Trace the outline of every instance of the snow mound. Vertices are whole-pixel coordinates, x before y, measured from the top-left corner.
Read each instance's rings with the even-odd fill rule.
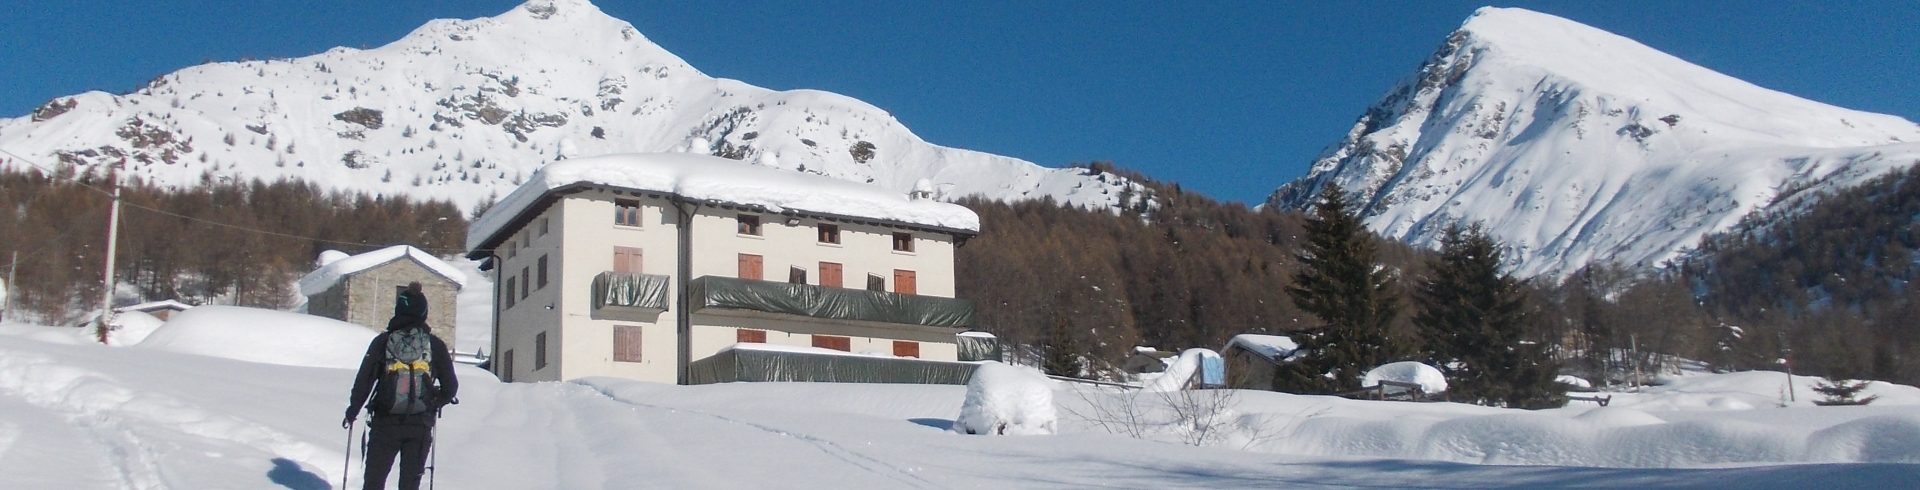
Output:
[[[343,259],[349,258],[350,254],[336,250],[327,250],[320,253],[316,260],[316,267],[325,267],[333,263]]]
[[[225,358],[253,362],[297,366],[342,368],[349,369],[357,368],[368,344],[377,333],[366,327],[316,316],[261,309],[227,306],[200,306],[177,314],[135,347]]]
[[[1425,393],[1431,394],[1445,392],[1448,386],[1444,376],[1437,368],[1415,361],[1402,361],[1382,365],[1367,372],[1361,381],[1362,388],[1378,386],[1382,381],[1418,384]]]
[[[1290,358],[1299,350],[1299,345],[1288,336],[1255,334],[1241,334],[1233,337],[1228,343],[1229,347],[1236,345],[1270,359],[1278,361]]]
[[[673,194],[684,198],[763,207],[773,212],[798,211],[882,220],[975,232],[979,229],[979,216],[963,206],[944,202],[911,199],[908,193],[873,185],[744,163],[725,158],[690,153],[614,154],[550,163],[472,224],[467,238],[468,248],[476,248],[550,191],[565,186],[586,183]]]
[[[108,345],[117,346],[126,346],[138,344],[167,322],[152,315],[138,311],[127,311],[114,314],[111,320],[108,336]]]
[[[1168,392],[1181,390],[1186,387],[1188,383],[1203,367],[1207,358],[1219,358],[1219,354],[1211,350],[1202,348],[1191,348],[1183,351],[1175,358],[1169,362],[1165,370],[1157,376],[1147,380],[1142,390],[1146,392]]]
[[[1057,418],[1053,398],[1053,382],[1032,368],[1009,365],[992,361],[982,363],[970,380],[960,414],[954,425],[955,430],[967,434],[1006,435],[1050,435],[1056,432]]]
[[[407,257],[414,259],[433,272],[449,279],[462,288],[467,284],[467,276],[456,267],[422,250],[407,245],[398,245],[348,257],[341,257],[323,252],[316,263],[324,264],[298,281],[302,296],[312,296],[323,292],[335,285],[342,277]],[[337,255],[341,252],[329,250]]]

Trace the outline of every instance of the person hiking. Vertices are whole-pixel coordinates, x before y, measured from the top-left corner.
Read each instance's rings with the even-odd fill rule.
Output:
[[[458,385],[449,351],[444,341],[432,335],[426,322],[428,304],[418,282],[413,282],[397,295],[394,313],[385,331],[372,340],[358,370],[342,427],[350,429],[363,405],[371,415],[365,457],[364,489],[382,490],[397,454],[400,464],[399,489],[418,490],[432,441],[434,425],[442,407],[455,401]]]

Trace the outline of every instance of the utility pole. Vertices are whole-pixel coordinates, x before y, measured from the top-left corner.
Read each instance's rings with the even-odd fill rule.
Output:
[[[98,341],[103,344],[107,343],[114,285],[115,257],[121,198],[121,190],[116,177],[114,183],[113,201],[109,219],[109,227],[105,250],[106,260],[103,277],[102,310],[96,326],[96,333]]]

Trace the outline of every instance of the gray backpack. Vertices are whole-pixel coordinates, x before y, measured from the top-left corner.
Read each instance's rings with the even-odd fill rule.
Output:
[[[406,328],[390,333],[385,350],[384,372],[374,406],[388,414],[407,415],[421,414],[430,411],[437,392],[437,385],[432,373],[432,354],[431,335],[425,328]]]

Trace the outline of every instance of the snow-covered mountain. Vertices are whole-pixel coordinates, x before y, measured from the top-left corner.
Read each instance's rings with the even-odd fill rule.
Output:
[[[1853,184],[1884,171],[1920,163],[1920,125],[1897,117],[1840,108],[1769,90],[1686,62],[1626,38],[1554,16],[1518,9],[1481,8],[1416,71],[1365,112],[1344,139],[1315,160],[1309,175],[1279,187],[1266,205],[1305,210],[1328,182],[1357,193],[1372,230],[1418,245],[1434,246],[1448,222],[1480,222],[1511,247],[1517,276],[1560,275],[1597,261],[1653,267],[1695,245],[1702,235],[1730,227],[1751,212],[1798,205],[1793,197]]]
[[[491,195],[504,196],[543,164],[560,158],[613,153],[687,151],[718,155],[773,167],[880,185],[906,192],[920,179],[929,179],[940,196],[954,198],[977,193],[1001,200],[1050,195],[1064,202],[1101,207],[1117,202],[1124,180],[1079,169],[1048,169],[1022,160],[926,143],[885,111],[850,97],[814,90],[772,91],[735,80],[711,78],[647,39],[629,23],[608,16],[586,0],[534,0],[493,18],[431,21],[395,43],[369,50],[338,48],[305,58],[204,64],[163,75],[126,96],[95,92],[54,99],[25,117],[0,120],[0,147],[44,164],[62,163],[103,170],[106,165],[161,185],[193,184],[203,179],[299,177],[338,189],[445,199],[470,207]],[[15,160],[7,168],[27,168]]]

